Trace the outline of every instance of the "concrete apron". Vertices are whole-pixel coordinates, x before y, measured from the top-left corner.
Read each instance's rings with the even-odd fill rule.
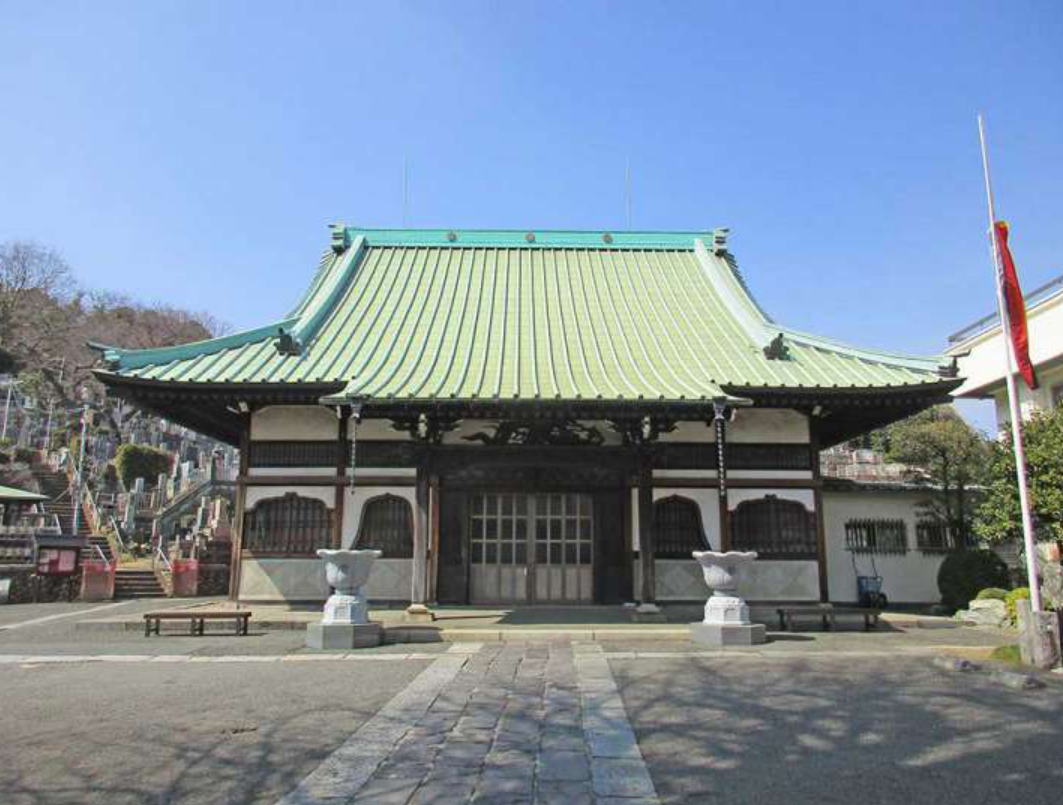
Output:
[[[632,640],[661,641],[689,641],[690,623],[700,620],[701,604],[670,608],[674,618],[681,614],[685,619],[668,623],[637,623],[631,621],[631,608],[622,606],[522,607],[492,609],[469,607],[447,607],[434,610],[437,620],[429,624],[403,622],[401,609],[380,609],[371,611],[371,620],[382,625],[384,643],[475,642],[558,640],[587,641]],[[252,611],[251,631],[305,630],[308,624],[320,620],[320,611],[292,609],[275,606],[243,605],[240,609]],[[76,630],[90,632],[143,631],[142,616],[79,621]],[[751,609],[754,622],[772,624],[775,614],[775,605],[753,605]],[[189,602],[188,608],[234,609],[232,602]],[[215,628],[226,629],[228,624],[221,623]]]

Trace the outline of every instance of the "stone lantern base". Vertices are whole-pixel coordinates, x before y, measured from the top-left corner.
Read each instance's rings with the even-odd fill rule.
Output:
[[[715,647],[746,646],[761,644],[766,642],[766,627],[761,624],[753,624],[750,620],[748,607],[742,599],[736,596],[714,593],[706,602],[704,622],[690,624],[692,642]]]
[[[337,650],[365,648],[379,646],[383,636],[381,623],[330,623],[314,622],[307,625],[306,644],[308,648]]]
[[[690,623],[691,641],[698,644],[716,647],[749,646],[762,644],[766,642],[766,627],[761,624],[712,624],[702,623]]]

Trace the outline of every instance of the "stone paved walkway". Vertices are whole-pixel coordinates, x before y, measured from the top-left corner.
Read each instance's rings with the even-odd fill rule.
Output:
[[[658,800],[607,661],[598,645],[565,643],[488,646],[456,644],[369,721],[282,801],[279,805],[462,805],[473,802],[477,805],[656,805]]]

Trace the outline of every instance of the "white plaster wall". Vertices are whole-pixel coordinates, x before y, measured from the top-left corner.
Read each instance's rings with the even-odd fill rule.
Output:
[[[1021,417],[1026,420],[1036,412],[1046,412],[1052,410],[1056,404],[1052,397],[1060,394],[1060,387],[1063,383],[1063,366],[1047,369],[1041,368],[1037,370],[1039,388],[1031,391],[1020,378],[1016,380]],[[1010,421],[1006,388],[1002,385],[993,391],[993,395],[997,427],[1002,430]]]
[[[738,442],[803,443],[809,442],[810,435],[807,417],[799,412],[787,409],[771,409],[741,408],[736,411],[735,420],[727,424],[726,435],[727,441]]]
[[[663,443],[675,442],[686,443],[710,443],[715,442],[715,431],[713,426],[703,422],[680,421],[676,423],[675,431],[660,434],[659,441]]]
[[[819,579],[817,563],[813,560],[789,561],[766,561],[758,560],[752,564],[740,588],[740,594],[753,602],[810,601],[819,601]],[[657,599],[662,602],[695,601],[706,600],[710,591],[704,582],[701,568],[692,557],[690,560],[662,559],[655,560]],[[634,563],[634,590],[637,597],[641,587],[641,564],[637,559]]]
[[[325,578],[324,563],[316,558],[282,559],[244,559],[241,570],[239,597],[241,601],[275,601],[296,602],[323,601],[329,596],[329,589]],[[405,559],[381,559],[374,563],[369,580],[362,590],[371,602],[408,601],[410,597],[412,561]]]
[[[856,576],[853,566],[854,557],[860,575],[875,575],[874,567],[883,578],[883,591],[892,603],[936,603],[941,599],[936,580],[939,567],[944,558],[943,554],[925,554],[915,549],[917,512],[917,504],[926,497],[924,492],[884,492],[872,491],[840,492],[824,491],[823,500],[826,534],[829,594],[832,601],[857,601]],[[854,554],[845,548],[845,521],[856,518],[903,518],[907,526],[908,553],[902,555],[884,554]]]
[[[371,418],[373,419],[362,419],[357,423],[356,436],[358,440],[408,441],[412,439],[406,431],[393,429],[391,420],[387,419]],[[353,420],[349,432],[354,430]]]
[[[251,439],[256,440],[292,440],[301,441],[324,440],[336,440],[338,433],[338,420],[333,409],[315,405],[303,406],[271,406],[254,411],[251,420]]]
[[[311,498],[322,501],[330,509],[334,508],[335,502],[335,487],[330,486],[248,486],[246,496],[246,508],[250,509],[260,501],[268,498],[281,497],[289,493],[293,493],[303,497]]]
[[[996,328],[961,343],[950,346],[948,354],[957,356],[960,376],[965,378],[963,385],[954,392],[954,396],[985,396],[1004,382],[1005,359],[1005,342],[1000,327]],[[1060,293],[1027,311],[1027,317],[1031,360],[1036,367],[1058,361],[1063,357],[1063,293]],[[1045,383],[1041,393],[1026,394],[1027,399],[1037,404],[1047,404],[1051,399],[1046,395],[1051,384]],[[968,355],[960,355],[969,351]]]
[[[329,477],[334,476],[336,472],[334,467],[260,467],[256,468],[250,468],[248,475],[260,477],[281,476],[318,476]]]

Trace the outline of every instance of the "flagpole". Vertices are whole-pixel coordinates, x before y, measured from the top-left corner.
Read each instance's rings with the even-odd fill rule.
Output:
[[[1010,332],[1010,323],[1004,296],[999,248],[995,224],[996,220],[983,118],[979,113],[978,122],[984,177],[988,209],[991,252],[994,267],[999,316],[1001,323],[1001,334],[1005,344],[1006,368],[1005,375],[1017,475],[1031,604],[1034,612],[1042,611],[1042,605],[1038,577],[1038,560],[1028,494],[1025,452],[1015,377],[1016,358]]]

